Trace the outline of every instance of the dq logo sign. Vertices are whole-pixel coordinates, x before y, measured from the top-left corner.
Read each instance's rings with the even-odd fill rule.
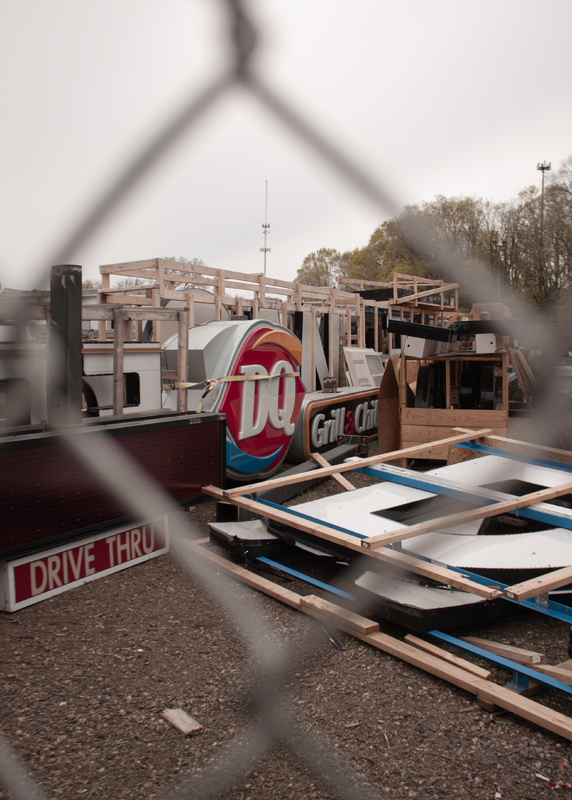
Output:
[[[304,394],[304,388],[297,374],[301,360],[301,342],[285,329],[277,330],[268,327],[258,327],[250,334],[238,352],[230,373],[236,380],[227,384],[219,409],[227,417],[227,473],[239,479],[255,479],[269,475],[282,463],[291,440]]]

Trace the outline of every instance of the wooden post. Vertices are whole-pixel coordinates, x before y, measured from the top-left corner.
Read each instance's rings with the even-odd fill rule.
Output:
[[[311,390],[312,392],[316,391],[316,348],[317,326],[317,321],[316,308],[313,304],[311,307]]]
[[[107,339],[107,324],[105,320],[103,320],[98,322],[98,340],[105,342]],[[102,290],[110,288],[110,275],[107,273],[103,273],[101,279],[101,286]],[[107,303],[107,296],[103,293],[99,295],[99,303]]]
[[[124,343],[123,339],[124,327],[124,309],[114,309],[113,315],[114,321],[113,371],[113,415],[123,415],[123,398],[124,380],[123,376],[124,366]]]
[[[402,431],[403,417],[403,410],[407,405],[407,359],[403,352],[402,352],[399,358],[399,427],[399,445],[401,449],[403,446],[403,435]],[[400,460],[401,467],[406,468],[408,467],[408,459],[403,457]]]
[[[509,356],[508,352],[503,352],[502,357],[501,373],[502,381],[502,394],[503,410],[506,412],[508,420],[509,398],[509,386],[508,382],[509,362]]]
[[[177,383],[185,383],[187,380],[188,366],[188,314],[186,310],[180,310],[178,317],[178,349],[177,372]],[[177,411],[182,412],[187,412],[187,388],[177,388]]]
[[[261,274],[258,279],[259,287],[259,303],[260,307],[264,308],[266,304],[266,300],[265,293],[266,286],[265,277]]]
[[[225,275],[224,271],[220,271],[218,275],[218,279],[217,284],[215,290],[215,316],[216,320],[222,320],[222,312],[223,298],[225,295]]]
[[[190,292],[186,292],[185,296],[188,315],[187,324],[188,328],[194,327],[195,321],[194,300]]]
[[[152,321],[152,334],[154,342],[161,342],[161,325],[160,321]],[[152,302],[154,307],[160,307],[161,294],[159,289],[152,289],[151,294]]]
[[[450,360],[446,359],[445,363],[446,377],[446,401],[445,408],[450,410],[451,406],[451,383],[450,364]]]
[[[164,292],[165,288],[164,264],[163,259],[159,259],[155,259],[156,276],[156,280],[158,284],[159,288],[159,295],[162,296]]]
[[[335,296],[335,290],[333,287],[331,291],[329,314],[328,319],[329,324],[328,329],[329,348],[328,359],[328,376],[334,376],[334,318]],[[339,325],[339,318],[337,318],[338,323]]]

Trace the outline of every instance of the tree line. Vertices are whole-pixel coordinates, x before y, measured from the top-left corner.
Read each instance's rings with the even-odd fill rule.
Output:
[[[450,259],[466,266],[475,274],[482,273],[483,283],[498,297],[503,295],[503,285],[509,287],[544,310],[554,310],[562,316],[572,302],[572,154],[554,171],[546,172],[544,194],[539,186],[530,186],[521,191],[515,201],[497,203],[473,197],[447,197],[440,195],[431,201],[405,207],[400,215],[383,223],[374,230],[367,245],[344,253],[324,247],[306,257],[296,275],[296,281],[313,285],[334,285],[336,277],[383,281],[387,281],[393,271],[436,280],[456,280],[443,265],[441,254],[446,251]],[[421,238],[409,235],[411,230],[423,232]]]

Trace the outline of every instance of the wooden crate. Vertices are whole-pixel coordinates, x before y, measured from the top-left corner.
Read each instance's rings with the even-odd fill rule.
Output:
[[[451,428],[458,427],[473,429],[491,428],[497,436],[508,436],[508,379],[509,357],[505,351],[500,351],[494,354],[480,354],[466,353],[434,357],[420,361],[402,356],[399,371],[400,445],[401,449],[420,444],[447,438],[450,434]],[[465,364],[483,362],[499,365],[502,384],[502,408],[493,410],[483,409],[466,409],[452,406],[451,400],[453,391]],[[412,408],[412,392],[408,390],[407,377],[411,378],[410,360],[424,365],[443,361],[446,366],[445,408]],[[441,460],[448,460],[448,446],[439,446],[427,453],[426,458]]]

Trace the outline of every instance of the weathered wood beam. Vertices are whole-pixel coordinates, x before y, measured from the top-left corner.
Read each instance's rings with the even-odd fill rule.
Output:
[[[392,564],[465,591],[489,599],[500,597],[501,593],[499,588],[484,586],[465,577],[460,573],[389,548],[368,551],[368,556],[383,562]],[[234,505],[258,515],[295,528],[305,533],[364,554],[358,537],[338,531],[335,528],[288,513],[287,509],[276,509],[262,503],[242,497],[235,497],[230,500]],[[222,500],[226,497],[226,493],[218,487],[208,486],[202,488],[203,493]],[[303,473],[305,481],[310,476],[315,476],[320,470],[316,470],[309,473]]]
[[[482,438],[479,443],[486,446],[498,448],[517,453],[530,457],[534,457],[543,458],[568,464],[572,464],[572,451],[560,449],[534,444],[492,434]],[[468,429],[456,426],[452,431],[462,433],[469,433]]]
[[[430,289],[420,292],[419,292],[399,298],[393,300],[393,304],[398,305],[411,302],[426,297],[436,294],[440,294],[442,296],[444,292],[452,291],[459,288],[459,284],[448,284],[434,289]]]
[[[440,654],[425,652],[409,643],[394,638],[377,630],[370,633],[361,632],[358,628],[370,626],[372,621],[354,614],[349,619],[347,610],[321,599],[310,596],[305,597],[285,589],[258,575],[235,565],[207,550],[195,542],[184,540],[177,543],[177,547],[187,551],[195,558],[204,558],[243,582],[323,622],[334,624],[340,630],[376,648],[446,681],[482,699],[513,713],[562,737],[572,741],[572,720],[567,716],[480,676],[462,665],[452,663],[443,649]]]
[[[331,477],[346,491],[352,491],[356,488],[345,478],[341,474],[334,473]],[[319,453],[315,452],[316,453],[311,453],[311,458],[324,469],[330,466],[329,462]]]
[[[418,445],[378,455],[313,471],[312,478],[330,477],[333,473],[340,473],[388,462],[401,458],[409,458],[418,455],[438,445],[448,445],[481,438],[493,432],[488,428],[462,434],[433,442]],[[302,482],[308,479],[308,473],[276,478],[261,482],[231,489],[225,491],[225,496],[230,499],[242,495],[254,493],[279,486]]]
[[[572,492],[572,481],[563,484],[534,492],[516,498],[488,504],[476,509],[445,516],[364,539],[362,545],[366,548],[374,548],[381,547],[408,539],[429,532],[445,530],[452,527],[470,522],[492,517],[514,510],[550,500],[568,493]]]
[[[506,587],[503,593],[508,598],[517,602],[521,602],[530,598],[538,596],[566,585],[572,582],[572,567],[568,566],[544,574],[512,586]]]

